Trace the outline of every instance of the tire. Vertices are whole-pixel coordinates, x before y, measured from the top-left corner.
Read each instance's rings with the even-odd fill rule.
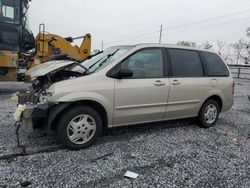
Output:
[[[63,114],[62,114],[61,118],[58,123],[56,130],[56,136],[58,141],[64,146],[69,149],[76,150],[88,147],[94,144],[100,134],[101,134],[102,130],[102,121],[100,115],[93,108],[86,106],[75,106],[77,107],[70,108]]]
[[[200,127],[207,128],[211,127],[215,125],[218,119],[220,110],[218,103],[215,100],[209,99],[203,105],[200,110],[197,118],[198,122],[198,124]]]

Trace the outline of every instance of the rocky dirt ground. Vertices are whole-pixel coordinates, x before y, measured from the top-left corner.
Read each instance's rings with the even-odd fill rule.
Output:
[[[26,88],[23,83],[0,83],[0,187],[19,187],[23,186],[32,187],[151,187],[241,187],[250,188],[250,103],[246,94],[250,94],[250,80],[236,80],[236,86],[235,103],[232,109],[228,112],[221,114],[217,126],[207,129],[203,129],[196,126],[192,120],[185,120],[165,122],[111,129],[102,136],[95,145],[89,148],[77,151],[71,151],[63,148],[57,144],[53,136],[44,136],[32,135],[28,137],[21,131],[20,137],[22,145],[26,145],[26,155],[20,155],[21,150],[16,145],[15,127],[12,115],[16,104],[10,100],[10,96],[15,90]],[[128,169],[140,175],[135,179],[124,178],[124,174]]]

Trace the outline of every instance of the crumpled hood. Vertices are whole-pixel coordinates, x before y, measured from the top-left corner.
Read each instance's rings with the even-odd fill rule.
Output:
[[[32,68],[25,72],[27,73],[24,73],[32,78],[33,78],[46,75],[47,74],[53,71],[63,67],[67,66],[71,64],[75,64],[77,62],[66,60],[59,60],[61,61],[55,60],[57,61],[51,61],[43,63]]]

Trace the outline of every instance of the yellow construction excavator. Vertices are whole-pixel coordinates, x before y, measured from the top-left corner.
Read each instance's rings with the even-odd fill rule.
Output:
[[[55,34],[46,33],[44,24],[39,24],[39,32],[35,39],[29,28],[28,17],[29,0],[0,0],[0,81],[25,81],[25,72],[30,68],[56,57],[59,58],[65,58],[65,57],[79,61],[86,59],[90,55],[91,49],[91,35],[87,34],[84,36],[74,38],[70,37],[64,38]],[[72,41],[83,38],[82,44],[79,46],[72,44]]]
[[[91,36],[89,33],[83,36],[78,37],[74,38],[70,37],[64,38],[58,35],[54,34],[47,33],[45,30],[45,25],[40,23],[39,28],[39,32],[36,38],[36,44],[35,51],[31,51],[27,53],[19,53],[19,57],[17,63],[17,81],[21,81],[25,80],[25,73],[28,69],[33,67],[37,65],[53,59],[61,59],[65,58],[72,59],[78,61],[82,61],[86,59],[90,56],[91,48]],[[75,45],[71,44],[77,39],[81,39],[83,38],[82,42],[80,46]]]

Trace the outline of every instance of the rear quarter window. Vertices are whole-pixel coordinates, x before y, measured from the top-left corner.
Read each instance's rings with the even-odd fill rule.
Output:
[[[205,61],[207,73],[208,76],[229,76],[229,72],[224,62],[223,61],[217,54],[209,52],[201,52],[203,57]]]

